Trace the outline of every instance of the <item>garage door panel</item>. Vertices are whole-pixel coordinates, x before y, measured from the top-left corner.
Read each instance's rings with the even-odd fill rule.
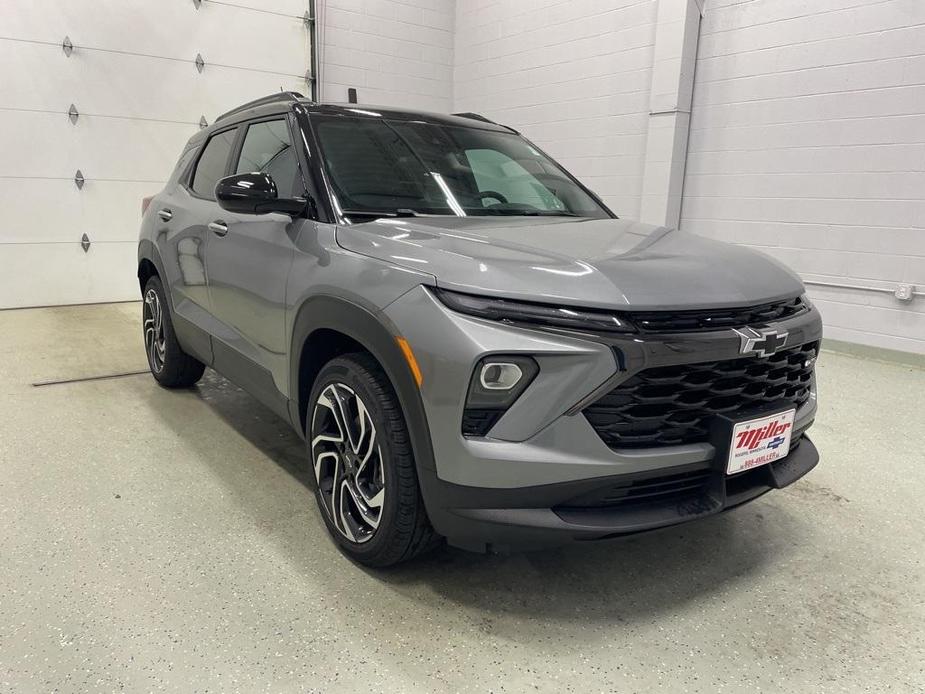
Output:
[[[48,41],[60,43],[67,35],[75,45],[128,50],[138,52],[157,53],[185,43],[196,31],[196,9],[192,2],[158,2],[155,14],[149,0],[126,0],[116,3],[106,3],[105,11],[100,11],[100,6],[81,2],[54,0],[32,0],[28,3],[19,2],[4,11],[4,34],[19,39]]]
[[[141,220],[141,206],[143,198],[161,192],[165,182],[136,182],[96,181],[90,180],[82,192],[87,194],[82,197],[81,214],[82,231],[87,233],[93,241],[112,242],[130,241],[137,244]]]
[[[197,52],[201,53],[207,64],[221,64],[291,75],[304,75],[310,64],[309,36],[303,21],[299,19],[262,12],[248,12],[231,6],[213,6],[199,18],[198,32],[185,47],[185,52],[194,58]],[[239,20],[242,13],[246,14],[246,21]]]
[[[4,220],[0,245],[0,254],[5,256],[9,251],[9,244],[38,243],[49,243],[65,241],[76,242],[80,240],[82,211],[81,191],[78,191],[73,181],[49,179],[6,179],[0,201],[3,206]]]
[[[310,32],[302,20],[307,0],[235,0],[231,2],[203,1],[198,9],[191,0],[101,0],[7,0],[0,12],[0,153],[0,174],[5,182],[0,191],[4,222],[0,227],[1,306],[14,306],[119,299],[124,285],[133,288],[134,256],[140,222],[141,199],[162,189],[188,139],[198,131],[202,116],[210,123],[220,114],[250,100],[281,90],[310,91],[304,77],[310,62]],[[118,256],[113,249],[121,246],[131,259],[127,285],[94,279]],[[71,279],[64,258],[77,263],[81,279]],[[60,46],[66,34],[76,48],[68,58]],[[90,253],[84,254],[79,241],[85,232],[91,240]],[[81,190],[75,185],[74,177],[79,168],[85,180]],[[194,63],[198,52],[203,56],[205,67],[200,73]],[[73,121],[66,115],[72,102],[80,115]],[[109,270],[119,277],[125,263],[121,261]],[[47,289],[61,284],[62,291]]]
[[[65,113],[72,102],[82,114],[154,119],[197,124],[204,113],[209,121],[216,115],[245,101],[280,89],[306,91],[306,82],[298,77],[276,75],[207,65],[202,75],[198,73],[192,59],[186,62],[102,53],[86,53],[80,61],[65,60],[57,49],[48,46],[0,41],[0,64],[11,67],[4,74],[5,90],[0,106],[31,110],[46,110]],[[34,80],[36,72],[46,75],[48,79]]]
[[[246,8],[272,12],[279,14],[286,14],[300,17],[301,18],[308,9],[309,0],[276,0],[271,4],[267,3],[266,0],[234,0],[234,5],[240,6],[236,9],[244,10]],[[207,13],[221,6],[206,0],[200,9],[201,12]]]
[[[63,114],[13,111],[3,115],[4,127],[0,128],[0,176],[71,178],[79,168],[87,178],[134,180],[163,180],[167,178],[189,137],[198,131],[198,126],[154,121],[84,116],[75,127]],[[39,149],[52,155],[36,156]]]
[[[290,14],[271,12],[210,3],[197,10],[192,2],[158,2],[155,13],[149,0],[109,3],[103,12],[94,5],[56,0],[36,0],[29,5],[15,2],[12,8],[4,10],[4,36],[22,40],[50,42],[54,56],[61,61],[80,63],[96,49],[192,60],[200,52],[206,61],[277,72],[304,73],[309,61],[308,34],[301,17],[305,9]],[[61,50],[60,45],[66,35],[77,48],[68,60]]]
[[[137,243],[96,244],[85,254],[78,244],[0,244],[0,308],[52,305],[128,300],[140,298],[136,275],[137,263]]]
[[[9,244],[36,243],[79,243],[82,234],[87,233],[92,242],[136,242],[141,221],[141,203],[143,197],[157,193],[163,188],[163,182],[131,182],[87,180],[82,190],[78,190],[72,181],[49,179],[13,179],[5,181],[3,234],[0,238],[0,252],[5,253]]]

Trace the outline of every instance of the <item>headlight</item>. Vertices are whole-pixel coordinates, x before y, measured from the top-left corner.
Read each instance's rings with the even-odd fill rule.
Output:
[[[601,310],[571,308],[499,298],[473,295],[442,289],[434,289],[436,296],[448,307],[458,312],[483,318],[512,323],[527,323],[585,330],[627,333],[636,332],[630,321],[615,313]]]

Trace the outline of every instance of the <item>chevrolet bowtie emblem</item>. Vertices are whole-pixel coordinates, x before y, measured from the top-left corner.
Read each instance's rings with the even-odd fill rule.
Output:
[[[740,338],[740,353],[744,355],[749,354],[755,354],[761,357],[767,357],[775,353],[787,343],[788,332],[779,332],[770,328],[763,328],[757,329],[749,327],[745,327],[741,329],[732,329]]]

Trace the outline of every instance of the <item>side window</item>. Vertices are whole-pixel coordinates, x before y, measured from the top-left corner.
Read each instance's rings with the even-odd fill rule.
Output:
[[[270,175],[277,184],[279,198],[291,198],[304,197],[305,191],[300,175],[295,152],[291,142],[289,131],[285,120],[275,120],[250,124],[247,130],[236,169],[236,173],[264,172]]]
[[[235,140],[237,129],[233,129],[219,133],[211,137],[205,146],[204,150],[196,166],[191,187],[196,194],[209,199],[214,199],[214,189],[218,180],[224,176],[229,156]]]

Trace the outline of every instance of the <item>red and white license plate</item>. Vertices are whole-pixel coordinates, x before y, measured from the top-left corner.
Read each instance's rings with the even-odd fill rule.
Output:
[[[778,460],[787,456],[789,451],[795,413],[794,409],[785,412],[741,422],[734,425],[727,466],[727,474],[734,474]]]

